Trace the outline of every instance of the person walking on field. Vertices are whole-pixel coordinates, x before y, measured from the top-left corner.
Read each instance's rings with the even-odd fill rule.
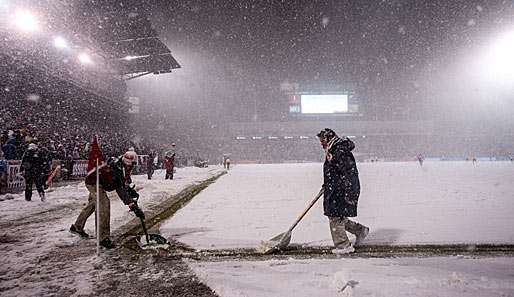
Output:
[[[169,179],[173,180],[174,174],[174,167],[175,157],[175,153],[173,153],[167,152],[165,156],[164,164],[166,172],[165,179]]]
[[[418,161],[420,166],[423,166],[424,158],[424,157],[420,152],[416,157],[416,158]]]
[[[332,252],[335,254],[345,254],[354,252],[354,246],[358,246],[369,233],[369,228],[361,224],[351,220],[348,218],[357,216],[357,206],[360,193],[360,183],[355,159],[352,152],[356,145],[350,139],[338,137],[334,131],[328,128],[323,129],[317,135],[325,152],[325,159],[323,167],[324,181],[323,187],[324,191],[324,199],[323,203],[324,211],[324,215],[328,216],[331,234],[335,248]],[[353,247],[347,235],[346,230],[356,236],[356,240]]]
[[[226,169],[229,170],[230,169],[230,165],[231,161],[230,158],[227,158],[226,161]]]
[[[147,165],[147,174],[148,180],[151,180],[152,177],[154,172],[154,165],[155,153],[152,151],[151,151],[148,156],[147,161],[146,159]]]

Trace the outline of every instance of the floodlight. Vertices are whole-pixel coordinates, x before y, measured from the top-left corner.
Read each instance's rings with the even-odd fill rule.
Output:
[[[124,60],[129,61],[137,59],[145,58],[151,56],[149,55],[139,55],[135,56],[131,55],[128,55],[120,59]]]
[[[490,49],[486,55],[485,66],[488,69],[487,74],[490,79],[497,80],[505,80],[514,81],[514,31],[506,33],[502,35],[492,44]]]
[[[30,11],[22,9],[17,9],[14,14],[12,21],[15,26],[20,30],[24,32],[33,32],[38,30],[39,28],[39,24],[37,19]]]
[[[93,64],[93,62],[90,56],[86,53],[82,53],[78,55],[78,57],[79,61],[83,64]]]
[[[68,48],[68,44],[66,40],[62,37],[61,36],[57,36],[53,39],[53,43],[56,48],[58,48],[63,49]]]

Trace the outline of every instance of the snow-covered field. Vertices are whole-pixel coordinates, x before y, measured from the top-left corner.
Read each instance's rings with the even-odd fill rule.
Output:
[[[422,168],[415,162],[400,163],[359,163],[362,193],[361,191],[357,220],[372,228],[366,244],[435,244],[472,243],[514,243],[514,164],[509,162],[479,162],[476,166],[469,162],[427,162]],[[322,163],[299,164],[239,165],[197,196],[190,204],[161,226],[161,231],[164,235],[177,236],[179,240],[198,249],[215,249],[259,246],[261,240],[266,240],[286,230],[317,193],[322,183]],[[321,199],[293,232],[292,242],[313,245],[331,245],[327,220],[322,211]]]
[[[57,207],[79,203],[83,204],[87,203],[88,196],[88,192],[83,182],[79,182],[67,186],[52,188],[46,193],[47,201],[43,203],[39,201],[39,197],[34,187],[32,202],[25,202],[23,193],[2,195],[11,198],[4,201],[0,201],[0,222],[14,221],[25,218],[32,217],[36,221],[39,214],[47,212]],[[157,170],[154,175],[152,180],[147,180],[146,175],[137,175],[133,176],[133,181],[139,189],[140,198],[139,203],[143,211],[146,206],[159,204],[171,196],[176,194],[188,186],[194,184],[199,183],[219,173],[223,170],[220,166],[203,169],[194,167],[179,168],[177,176],[173,181],[164,179],[164,170]],[[115,192],[107,193],[111,199],[111,232],[134,217],[134,216],[116,195]],[[94,234],[94,217],[92,216],[87,223],[85,229],[89,234]],[[69,224],[63,225],[69,227],[77,217],[73,215],[66,219]],[[80,207],[76,213],[80,212]]]
[[[514,278],[513,274],[514,258],[483,258],[477,259],[458,257],[434,258],[348,259],[328,259],[276,260],[272,261],[190,262],[189,264],[200,278],[218,294],[223,297],[309,297],[316,296],[331,297],[354,296],[395,297],[403,296],[408,297],[445,296],[449,297],[460,296],[488,297],[499,296],[514,296]]]
[[[75,290],[84,295],[93,294],[94,282],[103,279],[93,276],[98,272],[96,267],[103,262],[103,258],[95,256],[94,240],[82,240],[68,232],[69,227],[75,220],[83,205],[87,202],[88,192],[82,181],[67,186],[54,188],[47,193],[47,203],[40,202],[37,192],[33,193],[32,202],[25,202],[23,193],[3,195],[0,200],[0,244],[2,256],[0,258],[0,296],[71,296],[70,292]],[[164,171],[157,170],[152,180],[148,180],[142,175],[133,177],[135,184],[144,188],[140,192],[140,205],[143,210],[154,205],[158,205],[189,186],[200,183],[222,172],[223,168],[219,166],[205,168],[179,168],[173,181],[164,180]],[[111,234],[135,217],[115,194],[110,194],[111,200]],[[85,231],[94,236],[94,214],[88,221]],[[105,275],[110,273],[106,268]]]
[[[514,243],[514,195],[514,164],[507,162],[481,162],[476,165],[466,162],[428,162],[422,168],[416,162],[404,163],[359,163],[362,190],[357,220],[372,228],[366,244],[389,244]],[[514,296],[514,257],[501,258],[456,256],[456,257],[411,258],[297,259],[258,261],[222,261],[210,262],[189,260],[189,264],[200,278],[222,297],[315,296]],[[321,184],[321,164],[278,164],[274,165],[239,165],[197,196],[190,204],[161,226],[161,232],[199,249],[214,249],[258,246],[260,242],[285,231],[318,191]],[[292,242],[313,245],[331,245],[327,219],[323,216],[321,200],[294,230]]]
[[[513,194],[514,163],[506,162],[480,162],[475,166],[465,162],[428,162],[423,168],[413,163],[359,163],[362,188],[358,220],[372,227],[367,244],[454,243],[514,243]],[[506,256],[499,258],[458,256],[452,257],[372,259],[361,258],[289,259],[258,261],[237,260],[210,262],[188,260],[189,265],[201,279],[222,297],[241,296],[465,296],[514,296],[514,257]],[[32,202],[25,202],[22,194],[13,195],[11,199],[0,199],[0,242],[3,255],[0,259],[0,296],[73,296],[95,294],[94,287],[107,281],[114,272],[108,266],[98,270],[111,254],[99,257],[94,255],[94,242],[81,240],[67,232],[87,198],[87,191],[81,182],[55,189],[47,194],[47,203],[40,203],[35,192]],[[209,249],[253,247],[287,229],[291,223],[318,191],[321,184],[321,164],[278,164],[274,165],[238,165],[203,191],[160,228],[163,235],[177,239],[198,249]],[[142,186],[140,203],[143,209],[159,204],[188,186],[205,180],[220,173],[223,169],[219,167],[203,168],[180,168],[174,181],[165,181],[161,170],[149,182],[145,176],[135,176],[136,184]],[[320,200],[293,232],[293,242],[314,245],[331,245],[327,221],[322,212]],[[112,233],[135,217],[117,197],[111,200]],[[93,235],[94,222],[92,217],[85,230]]]

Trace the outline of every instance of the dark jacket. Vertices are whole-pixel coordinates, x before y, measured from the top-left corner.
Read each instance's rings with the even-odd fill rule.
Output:
[[[104,165],[98,170],[100,171],[99,182],[101,186],[104,190],[108,192],[115,191],[123,202],[127,205],[134,202],[129,193],[129,185],[131,182],[130,172],[123,167],[121,160],[112,160],[108,162],[109,163]],[[87,175],[85,181],[86,185],[96,185],[96,171],[92,171],[91,173]]]
[[[43,152],[38,149],[25,150],[27,151],[23,155],[21,164],[21,168],[25,176],[29,175],[35,176],[39,176],[48,173],[49,169],[48,162]]]
[[[354,149],[355,145],[349,138],[336,138],[328,150],[329,156],[325,160],[323,167],[324,177],[324,215],[332,217],[353,217],[357,216],[357,205],[360,192],[360,185],[356,163],[355,159],[351,151]]]
[[[173,170],[174,166],[175,158],[175,154],[170,155],[172,156],[166,155],[168,156],[165,156],[164,166],[167,171]]]
[[[11,160],[15,159],[16,155],[16,146],[11,142],[13,141],[9,141],[3,145],[2,148],[3,153],[6,160]]]
[[[146,159],[147,170],[154,170],[154,163],[155,155],[151,153],[148,156],[147,161]]]

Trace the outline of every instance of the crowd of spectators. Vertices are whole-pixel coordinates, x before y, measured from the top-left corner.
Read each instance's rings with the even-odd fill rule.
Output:
[[[49,150],[52,154],[54,159],[85,159],[89,150],[89,143],[94,135],[98,135],[100,139],[108,140],[103,147],[107,155],[121,154],[128,147],[132,145],[130,134],[126,132],[126,125],[120,117],[107,114],[96,108],[97,112],[89,112],[77,106],[80,101],[62,100],[51,98],[41,98],[35,101],[23,99],[7,100],[6,104],[0,109],[0,122],[3,129],[0,133],[0,142],[5,158],[9,160],[20,159],[29,143],[34,143]]]
[[[103,149],[106,154],[111,155],[122,153],[132,144],[133,134],[129,126],[128,113],[128,107],[121,89],[117,98],[105,98],[92,90],[87,90],[71,80],[65,80],[52,76],[46,71],[0,55],[0,61],[3,71],[0,75],[0,143],[6,159],[20,159],[29,143],[34,143],[52,153],[54,159],[74,159],[87,157],[88,145],[94,135],[98,135],[100,140],[106,140]]]

